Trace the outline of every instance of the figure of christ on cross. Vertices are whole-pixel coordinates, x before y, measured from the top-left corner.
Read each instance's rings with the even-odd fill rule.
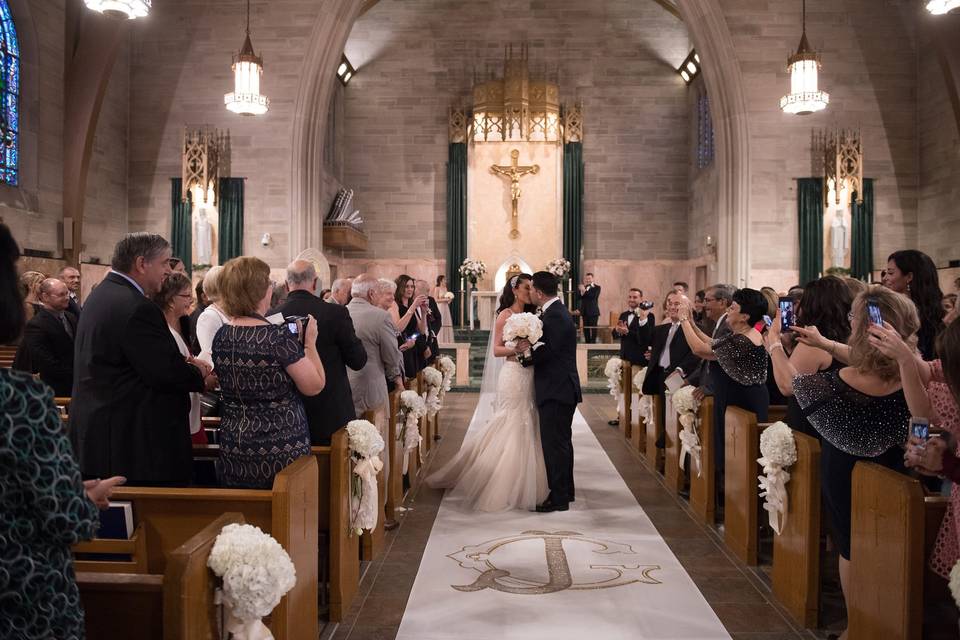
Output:
[[[515,149],[511,151],[511,165],[507,166],[499,165],[491,165],[491,171],[510,178],[511,182],[511,189],[512,211],[510,237],[514,239],[519,238],[518,223],[518,208],[521,191],[519,185],[519,181],[522,176],[529,174],[538,174],[540,165],[522,166],[518,165],[519,151]]]

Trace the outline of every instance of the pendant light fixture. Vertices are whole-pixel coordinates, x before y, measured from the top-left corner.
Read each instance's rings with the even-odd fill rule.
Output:
[[[802,36],[797,52],[788,59],[787,69],[790,73],[791,79],[791,92],[780,99],[780,107],[785,114],[807,115],[825,109],[829,102],[829,94],[818,89],[818,73],[821,66],[819,55],[810,48],[805,31],[805,0],[802,1]]]
[[[151,7],[151,0],[84,0],[86,6],[90,9],[112,17],[127,19],[134,19],[147,16]]]
[[[242,115],[261,115],[267,112],[269,105],[269,98],[260,94],[260,82],[263,71],[263,60],[254,53],[250,35],[250,0],[247,0],[246,27],[246,33],[244,42],[238,54],[233,57],[232,69],[235,77],[235,86],[233,92],[225,94],[224,102],[228,110]]]
[[[960,8],[960,0],[929,0],[926,4],[926,8],[932,15],[943,15],[957,8]]]

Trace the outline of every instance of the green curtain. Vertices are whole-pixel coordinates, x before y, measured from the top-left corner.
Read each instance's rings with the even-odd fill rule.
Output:
[[[219,229],[218,256],[219,264],[224,264],[230,259],[243,255],[244,201],[244,178],[221,178],[219,182]]]
[[[799,225],[799,252],[800,262],[799,267],[800,277],[799,282],[801,286],[818,278],[823,270],[823,178],[799,178],[797,188],[798,217]]]
[[[184,263],[188,272],[192,272],[192,208],[191,197],[188,192],[186,201],[182,201],[182,178],[171,178],[171,185],[172,229],[171,227],[170,242],[173,256],[181,259]]]
[[[581,280],[583,232],[584,167],[581,142],[569,142],[564,145],[563,166],[563,257],[571,262],[572,268],[570,277],[578,284]]]
[[[467,143],[450,143],[448,151],[447,194],[447,249],[448,289],[457,296],[450,309],[454,325],[459,327],[466,319],[460,319],[460,300],[462,295],[459,268],[466,256],[467,242]]]
[[[863,204],[857,204],[857,194],[854,194],[851,209],[852,218],[851,225],[851,275],[855,278],[868,282],[871,280],[873,267],[873,232],[874,210],[874,180],[866,177],[863,182]]]

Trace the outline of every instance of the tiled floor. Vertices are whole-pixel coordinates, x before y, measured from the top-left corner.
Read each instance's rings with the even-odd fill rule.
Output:
[[[797,628],[771,600],[768,587],[759,577],[727,555],[714,531],[697,523],[688,513],[684,501],[669,494],[655,474],[625,445],[620,431],[606,425],[614,410],[612,397],[603,395],[588,395],[580,408],[597,438],[630,489],[670,547],[686,569],[734,639],[777,640],[815,637],[811,632]],[[329,624],[322,637],[337,640],[392,640],[396,635],[442,495],[440,491],[421,486],[408,502],[409,509],[402,518],[400,527],[387,535],[386,553],[366,568],[357,600],[345,620],[335,628]],[[442,416],[443,440],[429,464],[432,468],[442,463],[458,449],[478,398],[476,394],[453,393],[447,396]]]

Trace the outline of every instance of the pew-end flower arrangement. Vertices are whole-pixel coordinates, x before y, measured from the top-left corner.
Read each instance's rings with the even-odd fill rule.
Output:
[[[222,588],[217,595],[218,603],[225,607],[225,626],[235,640],[272,640],[273,636],[261,619],[271,613],[285,594],[291,590],[296,583],[296,570],[288,554],[278,542],[259,528],[248,524],[229,524],[223,528],[215,541],[207,562],[208,567],[222,580]]]
[[[759,481],[760,497],[766,498],[763,508],[767,511],[770,525],[777,534],[781,533],[786,524],[788,509],[788,497],[786,485],[790,478],[788,470],[797,460],[796,442],[792,431],[789,426],[782,422],[776,422],[765,429],[760,436],[760,449],[761,457],[757,461],[763,468],[763,475],[758,476]]]
[[[385,444],[377,428],[367,420],[353,420],[346,425],[350,453],[354,463],[351,487],[351,531],[359,535],[365,530],[370,530],[377,527],[379,500],[377,481],[377,474],[383,469],[383,464],[379,457],[380,452],[384,449]]]
[[[539,341],[543,334],[543,327],[541,319],[534,314],[530,313],[521,313],[511,315],[505,322],[503,331],[504,345],[510,348],[514,348],[519,340],[526,339],[531,345],[535,345]],[[531,356],[531,349],[529,349],[519,356],[520,361]]]
[[[405,454],[415,450],[419,452],[422,437],[419,431],[419,421],[427,412],[425,400],[414,390],[406,390],[400,393],[399,401],[400,431],[397,435],[397,439],[402,445]],[[403,474],[407,473],[409,466],[409,454],[403,456]]]
[[[442,402],[440,398],[443,385],[443,374],[435,368],[431,367],[427,367],[422,371],[424,383],[426,384],[425,402],[427,410],[428,417],[433,418],[439,411],[442,407]]]
[[[638,418],[643,421],[638,423],[641,426],[652,423],[654,419],[653,404],[652,398],[643,394],[642,390],[647,372],[647,367],[644,367],[634,374],[632,381],[633,390],[639,397],[637,410],[638,414]]]
[[[701,446],[697,429],[699,420],[699,402],[694,395],[695,387],[691,385],[682,387],[672,394],[672,402],[674,410],[678,413],[678,420],[682,428],[678,435],[681,445],[681,451],[679,457],[679,466],[683,469],[687,455],[689,455],[694,466],[698,477],[702,476]]]
[[[452,382],[456,372],[456,362],[449,356],[443,355],[438,358],[437,364],[443,376],[442,391],[442,395],[450,391],[452,387]]]
[[[621,385],[622,367],[622,362],[621,358],[615,356],[608,359],[605,365],[604,374],[607,379],[610,393],[619,403],[622,393]]]
[[[949,588],[954,600],[958,607],[960,607],[960,560],[953,567],[950,573],[949,580]]]

